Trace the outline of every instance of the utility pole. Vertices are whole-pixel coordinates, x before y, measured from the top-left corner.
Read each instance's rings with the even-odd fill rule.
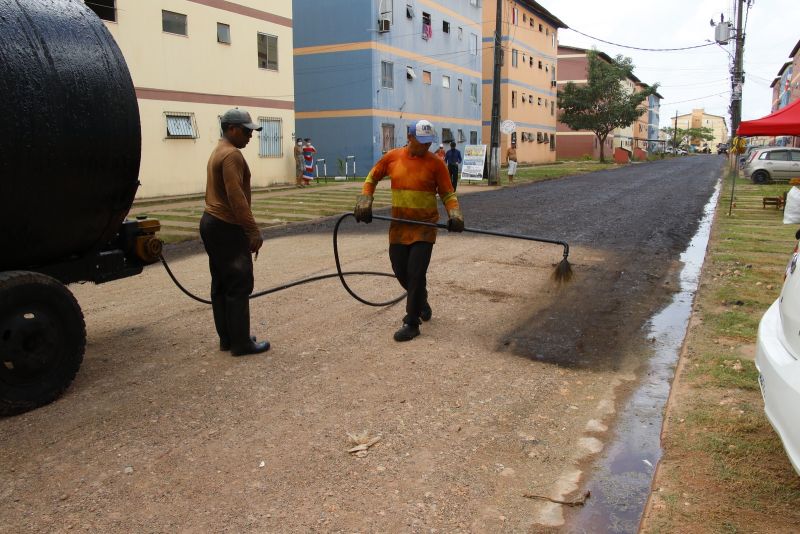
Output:
[[[502,27],[502,10],[503,0],[496,0],[497,7],[496,12],[493,85],[492,98],[491,131],[491,141],[489,157],[488,181],[489,185],[495,185],[499,184],[499,178],[500,156],[499,152],[500,130],[500,81],[501,77],[502,49],[501,33]]]
[[[734,67],[732,74],[731,126],[732,135],[736,135],[736,132],[741,121],[742,101],[742,93],[744,81],[743,64],[743,51],[744,45],[743,22],[744,0],[738,0],[737,17],[736,25]]]
[[[673,154],[677,152],[677,129],[678,110],[676,109],[674,122],[673,141]]]

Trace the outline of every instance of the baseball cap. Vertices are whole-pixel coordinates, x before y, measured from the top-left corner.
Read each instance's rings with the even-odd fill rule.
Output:
[[[408,135],[414,135],[418,142],[423,143],[432,143],[435,139],[435,131],[431,122],[423,119],[413,123],[408,126]]]
[[[220,121],[223,123],[241,125],[251,130],[260,131],[262,130],[261,126],[253,122],[249,113],[243,110],[236,108],[227,111],[223,114]]]

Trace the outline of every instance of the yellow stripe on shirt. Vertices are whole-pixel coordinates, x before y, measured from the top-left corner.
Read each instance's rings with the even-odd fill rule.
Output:
[[[437,209],[436,193],[425,191],[419,191],[399,189],[392,189],[392,206],[400,208]]]

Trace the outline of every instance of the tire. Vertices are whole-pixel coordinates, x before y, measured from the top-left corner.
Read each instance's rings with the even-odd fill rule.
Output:
[[[769,182],[770,180],[769,174],[765,170],[760,170],[753,173],[752,178],[753,183],[760,184],[764,184]]]
[[[60,396],[70,385],[82,363],[86,340],[85,324],[82,312],[75,298],[66,286],[51,277],[38,273],[23,271],[9,271],[0,273],[0,415],[6,416],[19,414],[51,402]]]

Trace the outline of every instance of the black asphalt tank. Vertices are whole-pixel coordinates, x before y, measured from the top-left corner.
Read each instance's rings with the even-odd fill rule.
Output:
[[[131,207],[138,184],[141,138],[138,106],[131,77],[121,52],[103,22],[80,0],[0,0],[0,170],[0,270],[22,269],[55,263],[96,250],[112,238]]]

